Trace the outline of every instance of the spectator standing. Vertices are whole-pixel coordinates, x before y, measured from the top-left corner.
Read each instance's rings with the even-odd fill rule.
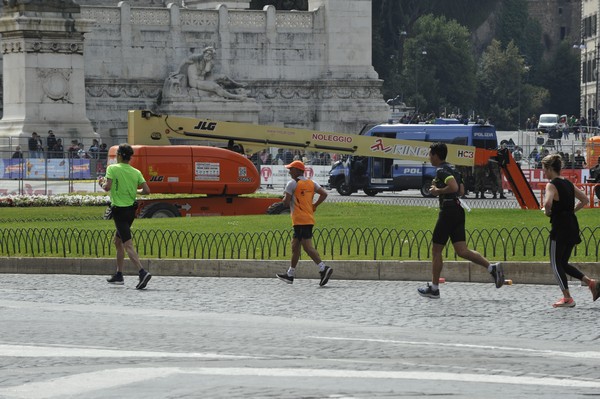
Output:
[[[476,165],[474,174],[475,176],[475,198],[478,199],[478,198],[485,199],[486,183],[487,178],[486,173],[486,166]]]
[[[93,139],[92,144],[89,148],[88,150],[88,154],[90,159],[90,172],[93,174],[94,178],[97,176],[99,170],[103,170],[103,168],[99,168],[98,164],[99,164],[98,156],[99,154],[99,146],[98,141],[97,139]]]
[[[574,137],[577,142],[580,138],[580,132],[582,131],[586,131],[587,129],[587,119],[583,116],[582,116],[579,122],[579,124],[581,128],[575,131],[574,132]]]
[[[48,156],[48,158],[54,158],[54,148],[56,144],[57,140],[55,134],[54,136],[53,130],[48,130],[48,136],[46,140],[46,149]]]
[[[597,164],[590,168],[589,173],[589,177],[587,180],[588,183],[600,183],[600,157],[598,157],[598,159]],[[598,185],[594,187],[594,191],[595,193],[597,198],[600,199],[600,185]]]
[[[532,130],[536,130],[538,127],[538,120],[536,116],[535,117],[535,113],[534,115],[532,115],[530,119],[531,121]]]
[[[583,169],[587,167],[587,164],[584,156],[582,155],[581,150],[576,150],[576,152],[574,158],[574,165],[575,169]]]
[[[284,159],[284,150],[281,148],[279,148],[275,157],[272,162],[274,166],[275,165],[283,165],[285,164]]]
[[[107,161],[108,153],[107,144],[103,143],[99,145],[98,157],[98,161],[96,169],[98,174],[104,174],[107,166]]]
[[[94,159],[98,159],[99,145],[99,143],[97,139],[93,139],[92,144],[89,148],[88,151],[90,158]]]
[[[294,159],[294,155],[290,150],[286,149],[284,152],[284,158],[283,156],[284,165],[286,165],[291,164],[291,163]]]
[[[131,226],[135,219],[137,206],[136,199],[137,194],[145,195],[149,194],[150,190],[141,172],[129,164],[134,152],[133,148],[128,144],[120,144],[117,153],[117,163],[109,166],[106,172],[106,177],[99,177],[98,182],[102,188],[110,194],[112,213],[116,231],[114,238],[114,242],[116,249],[116,273],[106,280],[110,283],[118,285],[124,285],[123,270],[125,252],[138,269],[139,279],[136,289],[144,289],[152,276],[143,267],[140,261],[139,256],[134,247],[131,232]]]
[[[62,139],[58,138],[60,139],[57,139],[52,151],[53,153],[53,158],[64,158],[64,148],[62,143]]]
[[[488,162],[488,176],[492,190],[492,194],[493,194],[492,198],[496,199],[499,193],[499,199],[506,199],[503,188],[502,183],[502,176],[499,164],[497,160],[490,159]]]
[[[84,159],[89,159],[90,157],[86,150],[85,151],[84,144],[82,143],[78,143],[77,156],[77,158]]]
[[[68,153],[68,158],[71,159],[78,158],[77,154],[79,150],[78,141],[77,139],[73,139],[72,141],[71,139],[71,144],[68,149],[67,151]]]
[[[521,147],[517,146],[516,145],[515,149],[512,154],[515,161],[516,163],[520,165],[520,161],[521,162],[523,157],[523,153]]]
[[[107,144],[103,143],[99,145],[98,158],[102,160],[106,160],[108,155],[108,153]]]
[[[267,149],[263,149],[260,154],[259,156],[260,158],[260,164],[263,165],[271,165],[272,163],[272,157],[270,153]]]
[[[13,153],[11,158],[14,159],[23,159],[23,154],[20,146],[16,146],[14,153]]]
[[[32,132],[32,135],[28,142],[29,157],[32,158],[43,158],[43,146],[40,138],[37,132]]]
[[[572,157],[569,153],[563,153],[565,154],[559,153],[561,156],[563,160],[563,164],[565,165],[565,169],[571,169],[573,168]]]

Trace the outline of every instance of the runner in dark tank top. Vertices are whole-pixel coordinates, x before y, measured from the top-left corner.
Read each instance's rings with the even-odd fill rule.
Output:
[[[562,165],[562,159],[557,153],[543,157],[542,166],[545,177],[549,180],[546,186],[543,204],[543,210],[546,216],[550,217],[551,226],[550,239],[550,261],[553,271],[564,296],[552,305],[555,307],[575,307],[575,302],[570,293],[567,278],[567,274],[581,281],[588,286],[592,293],[593,302],[597,300],[600,295],[600,283],[588,277],[569,262],[573,248],[581,241],[578,221],[575,213],[587,205],[589,201],[586,195],[569,181],[560,176]]]

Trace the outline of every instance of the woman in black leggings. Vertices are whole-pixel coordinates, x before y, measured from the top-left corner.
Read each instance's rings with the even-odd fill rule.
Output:
[[[551,242],[550,251],[550,262],[564,297],[554,303],[552,307],[575,307],[575,302],[569,293],[567,274],[581,281],[588,286],[592,293],[594,302],[600,295],[600,284],[586,276],[574,266],[569,263],[569,259],[574,246],[581,242],[578,220],[575,213],[589,203],[586,194],[576,187],[568,180],[560,176],[562,161],[560,155],[552,154],[543,158],[542,165],[545,176],[548,181],[545,192],[543,205],[545,214],[550,217],[551,226],[550,238]],[[576,205],[574,199],[578,200]]]

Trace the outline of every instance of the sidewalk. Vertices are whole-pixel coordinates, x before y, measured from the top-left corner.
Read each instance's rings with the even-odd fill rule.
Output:
[[[236,260],[142,259],[143,266],[155,276],[225,277],[272,278],[275,274],[287,270],[290,261]],[[326,261],[334,270],[335,279],[350,280],[428,281],[431,277],[431,261]],[[5,258],[0,258],[0,273],[41,274],[108,275],[114,273],[115,258]],[[503,262],[506,278],[511,280],[516,284],[557,284],[548,260],[539,262]],[[442,276],[449,282],[465,282],[488,283],[492,278],[484,268],[466,261],[445,261]],[[300,261],[297,271],[297,278],[315,279],[319,277],[317,267],[310,261]],[[595,262],[575,264],[582,272],[592,278],[600,278],[600,273]],[[132,267],[130,262],[126,260],[125,274],[137,275],[137,271]]]

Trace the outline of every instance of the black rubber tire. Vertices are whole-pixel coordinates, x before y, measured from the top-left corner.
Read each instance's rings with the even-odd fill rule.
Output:
[[[352,190],[350,186],[346,183],[345,182],[341,182],[338,186],[337,189],[338,193],[343,196],[348,196],[352,194]]]
[[[290,212],[290,208],[283,203],[285,202],[278,202],[269,206],[269,207],[266,212],[266,214],[273,215],[285,214],[289,214]]]
[[[139,218],[160,218],[181,217],[179,210],[173,205],[168,203],[162,202],[158,202],[160,203],[155,203],[148,206],[144,207],[140,213]]]
[[[372,196],[370,197],[376,196],[379,192],[379,191],[367,189],[365,190],[364,191],[367,196]]]
[[[426,198],[430,198],[434,196],[430,194],[430,188],[432,183],[432,179],[428,178],[424,178],[423,183],[420,190],[422,196]]]

